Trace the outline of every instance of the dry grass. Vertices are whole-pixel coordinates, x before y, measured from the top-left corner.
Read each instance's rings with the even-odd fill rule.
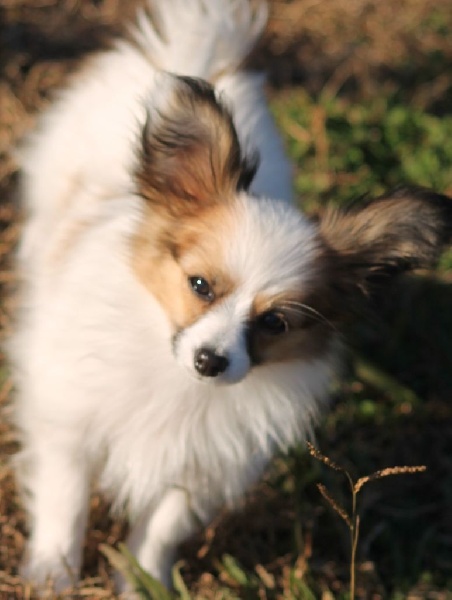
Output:
[[[450,101],[451,79],[443,70],[436,70],[431,57],[440,47],[443,53],[442,63],[452,64],[452,46],[444,44],[443,23],[438,15],[447,14],[451,0],[400,0],[273,0],[271,20],[267,36],[254,58],[256,65],[265,66],[275,89],[302,84],[312,93],[343,94],[364,100],[383,88],[388,90],[396,88],[414,105],[438,112],[445,110]],[[46,104],[84,54],[105,44],[131,14],[136,0],[0,0],[0,285],[3,291],[0,303],[0,325],[5,336],[9,328],[11,309],[5,290],[15,281],[8,262],[18,235],[18,212],[13,200],[16,178],[14,148],[23,135],[32,128],[36,115]],[[280,597],[290,589],[290,572],[295,556],[281,540],[291,539],[297,514],[293,493],[282,492],[272,483],[264,482],[248,500],[241,515],[228,515],[219,518],[195,540],[184,546],[183,553],[186,558],[184,576],[192,593],[207,599],[218,598],[223,584],[237,590],[238,586],[218,564],[226,551],[240,558],[247,567],[262,575],[257,598]],[[20,508],[8,462],[17,445],[14,433],[7,424],[11,386],[5,367],[0,365],[0,598],[21,600],[32,597],[32,590],[17,577],[17,567],[24,543],[24,515]],[[85,579],[73,594],[80,598],[113,598],[111,583],[105,559],[96,552],[99,543],[115,543],[123,534],[123,525],[109,521],[103,502],[95,497],[84,570]],[[304,518],[304,538],[298,545],[298,568],[310,561],[311,545],[309,513]],[[330,565],[321,571],[325,584],[340,592],[344,566]],[[325,140],[325,125],[322,120],[318,137]],[[276,480],[286,467],[280,465]],[[437,18],[438,24],[425,28]]]
[[[350,600],[355,600],[356,596],[356,554],[359,540],[360,520],[358,504],[358,494],[367,483],[387,477],[396,475],[421,473],[426,471],[426,466],[402,466],[388,467],[354,481],[347,469],[335,463],[328,457],[324,455],[311,444],[309,441],[307,445],[310,454],[318,460],[322,462],[333,470],[341,472],[346,478],[350,487],[351,503],[351,510],[347,511],[330,492],[326,486],[322,484],[317,484],[318,490],[330,506],[343,520],[349,529],[350,535]]]

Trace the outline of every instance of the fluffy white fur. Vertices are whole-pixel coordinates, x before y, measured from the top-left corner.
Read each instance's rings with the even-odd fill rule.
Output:
[[[257,292],[286,290],[302,271],[308,281],[316,254],[316,231],[291,205],[291,171],[263,96],[261,76],[236,70],[260,33],[265,21],[265,8],[254,11],[243,0],[164,0],[156,4],[159,36],[143,12],[139,18],[134,43],[121,41],[112,50],[92,58],[42,118],[38,129],[22,152],[23,194],[27,216],[18,262],[23,278],[21,311],[11,349],[17,382],[16,422],[22,434],[23,450],[18,459],[18,473],[30,517],[30,540],[23,573],[39,582],[51,575],[60,587],[70,582],[67,566],[75,575],[79,571],[90,487],[93,480],[130,516],[132,527],[129,543],[144,567],[166,582],[177,544],[210,518],[223,503],[233,503],[260,474],[276,448],[285,448],[306,436],[324,398],[334,365],[333,350],[320,360],[289,362],[251,370],[243,336],[243,320]],[[233,295],[183,332],[173,353],[171,325],[160,303],[140,283],[130,265],[130,241],[143,215],[143,200],[136,195],[132,175],[137,159],[136,145],[147,112],[155,116],[170,96],[175,80],[163,70],[215,80],[217,92],[231,108],[241,141],[260,150],[261,164],[252,186],[253,193],[281,201],[254,200],[244,193],[237,201],[236,227],[225,241],[227,267],[242,283]],[[192,349],[213,339],[232,355],[230,368],[214,381],[201,381],[192,375]]]

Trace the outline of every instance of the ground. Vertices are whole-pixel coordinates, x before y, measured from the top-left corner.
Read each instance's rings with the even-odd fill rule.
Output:
[[[449,0],[273,0],[268,32],[253,58],[254,66],[267,70],[272,107],[296,167],[295,185],[304,209],[311,213],[322,211],[326,202],[344,203],[364,194],[374,194],[401,183],[418,183],[452,195],[452,14]],[[361,523],[357,555],[357,598],[452,599],[452,332],[451,301],[452,254],[445,253],[435,273],[421,273],[399,283],[379,305],[373,316],[353,324],[346,333],[350,349],[347,369],[334,394],[333,409],[318,426],[316,446],[357,478],[394,465],[427,465],[426,473],[391,476],[367,483],[357,497]],[[343,520],[320,495],[317,484],[324,484],[342,507],[351,505],[345,478],[300,448],[274,461],[264,481],[250,494],[239,513],[222,515],[205,531],[183,547],[180,571],[190,598],[328,599],[347,597],[350,558],[349,533]],[[17,176],[13,153],[17,141],[32,127],[36,116],[84,55],[107,43],[133,14],[137,0],[0,0],[0,281],[3,291],[0,306],[1,337],[7,337],[14,302],[8,292],[15,280],[9,259],[20,229],[19,214],[14,198]],[[8,463],[17,446],[15,434],[8,424],[12,384],[5,365],[0,366],[0,598],[23,600],[34,593],[16,574],[24,542],[25,524]],[[113,598],[108,561],[96,551],[99,542],[115,545],[124,533],[123,524],[109,520],[103,501],[95,497],[87,546],[83,581],[71,597]]]

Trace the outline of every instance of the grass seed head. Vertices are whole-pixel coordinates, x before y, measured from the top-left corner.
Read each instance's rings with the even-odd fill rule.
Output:
[[[334,509],[336,513],[340,515],[350,529],[352,528],[352,521],[350,517],[346,511],[330,494],[326,487],[322,484],[316,484],[321,494],[330,505]]]
[[[307,442],[307,445],[309,453],[318,460],[322,462],[331,468],[337,471],[344,472],[345,474],[346,470],[342,467],[331,460],[331,459],[324,455],[309,442]]]
[[[358,493],[361,489],[366,483],[392,475],[409,474],[413,474],[423,472],[428,468],[424,465],[420,466],[400,466],[390,467],[377,471],[370,475],[361,478],[355,483],[354,488],[354,493]]]

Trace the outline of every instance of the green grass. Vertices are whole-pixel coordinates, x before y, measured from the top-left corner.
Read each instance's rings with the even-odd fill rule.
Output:
[[[298,167],[295,183],[297,192],[302,197],[302,204],[312,211],[325,201],[345,202],[369,194],[378,194],[391,187],[406,183],[415,183],[441,191],[452,190],[452,116],[435,116],[397,101],[395,95],[387,97],[384,93],[365,102],[358,103],[342,98],[332,98],[326,93],[314,98],[301,89],[295,89],[282,94],[273,103],[275,116],[285,134],[288,151]]]

